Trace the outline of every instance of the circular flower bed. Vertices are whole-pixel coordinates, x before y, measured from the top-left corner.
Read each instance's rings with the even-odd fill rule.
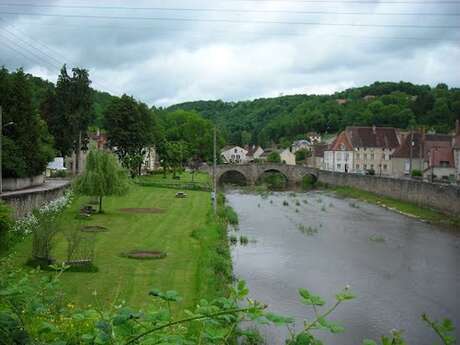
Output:
[[[124,252],[121,256],[133,259],[147,260],[162,259],[166,257],[167,256],[165,252],[158,251],[144,250],[135,250],[125,253]]]
[[[81,231],[84,232],[94,233],[101,232],[107,232],[108,230],[107,228],[103,226],[93,225],[88,225],[90,226],[85,226],[81,227]]]

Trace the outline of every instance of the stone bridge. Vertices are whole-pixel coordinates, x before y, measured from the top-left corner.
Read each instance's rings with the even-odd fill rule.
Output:
[[[274,172],[282,173],[286,179],[289,185],[292,185],[301,183],[304,176],[309,175],[313,176],[315,180],[318,178],[318,169],[299,165],[274,164],[243,164],[239,165],[227,164],[218,165],[216,169],[216,177],[217,183],[220,183],[222,178],[227,174],[231,173],[235,174],[236,173],[244,177],[248,185],[254,185],[265,173]],[[212,166],[210,172],[212,175]]]

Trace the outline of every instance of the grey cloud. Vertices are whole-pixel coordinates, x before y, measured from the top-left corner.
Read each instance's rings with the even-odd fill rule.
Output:
[[[48,8],[22,8],[21,12],[158,17],[166,18],[221,19],[240,20],[244,23],[216,23],[168,21],[120,20],[48,17],[0,16],[0,37],[0,63],[12,69],[23,66],[26,70],[56,81],[59,65],[65,62],[89,68],[96,87],[120,94],[125,92],[153,105],[166,105],[182,101],[201,99],[216,99],[235,100],[300,92],[319,93],[332,92],[352,86],[370,83],[376,80],[406,80],[412,82],[434,84],[442,80],[452,86],[460,86],[460,77],[455,63],[460,59],[459,44],[460,40],[459,29],[432,29],[410,28],[322,26],[267,24],[257,24],[252,21],[346,23],[380,25],[458,25],[458,17],[400,16],[303,15],[285,12],[275,13],[164,12],[152,11]],[[186,3],[175,0],[168,2],[167,7],[275,10],[353,12],[460,12],[460,6],[455,4],[433,5],[414,4],[388,5],[375,0],[375,4],[355,6],[345,4],[329,5],[308,5],[300,3],[191,1]],[[110,2],[110,6],[153,7],[167,6],[158,1],[138,1],[134,4],[127,1],[120,0]],[[5,31],[10,29],[30,44],[26,47]],[[45,3],[67,5],[71,1],[57,0]],[[51,60],[35,49],[37,48],[53,56],[55,60]],[[411,39],[390,39],[386,37],[405,37]],[[433,38],[436,40],[420,40],[414,38]]]

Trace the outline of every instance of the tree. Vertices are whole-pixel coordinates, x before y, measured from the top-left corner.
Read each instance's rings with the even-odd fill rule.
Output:
[[[139,174],[141,169],[146,149],[154,144],[154,130],[155,124],[153,114],[145,104],[138,102],[132,97],[125,95],[119,98],[113,100],[104,113],[105,125],[107,132],[109,146],[113,149],[118,156],[124,167],[128,169],[133,177]]]
[[[2,154],[3,162],[2,169],[5,177],[21,177],[34,176],[43,173],[48,162],[53,158],[54,154],[52,146],[52,138],[49,134],[46,124],[40,117],[33,101],[32,86],[28,76],[20,69],[10,75],[7,70],[2,68],[0,71],[0,103],[3,109],[3,122],[6,123],[12,122],[13,124],[3,129],[3,147]]]
[[[158,150],[157,151],[159,155],[161,164],[163,167],[166,176],[166,169],[171,168],[173,172],[173,178],[175,178],[177,169],[181,167],[186,160],[184,159],[189,156],[189,152],[187,147],[187,143],[180,141],[166,141],[164,140],[157,146]]]
[[[85,69],[77,68],[73,68],[71,77],[68,73],[66,65],[64,65],[61,70],[56,86],[55,90],[48,89],[45,99],[41,105],[41,113],[55,139],[55,146],[61,156],[66,156],[75,151],[77,157],[76,162],[76,171],[80,172],[80,154],[81,150],[86,144],[88,140],[87,134],[88,128],[94,116],[93,107],[92,90],[90,86],[89,72]]]
[[[127,192],[129,184],[125,171],[120,166],[116,158],[111,154],[105,151],[99,150],[91,150],[88,155],[86,163],[86,168],[82,176],[76,181],[75,188],[78,193],[99,198],[99,213],[102,213],[103,197],[114,195],[122,195]]]
[[[274,163],[281,163],[281,158],[279,153],[275,151],[274,151],[270,153],[267,158],[267,162]]]
[[[296,162],[300,162],[304,161],[309,157],[311,156],[311,151],[310,151],[306,149],[301,149],[295,152]]]

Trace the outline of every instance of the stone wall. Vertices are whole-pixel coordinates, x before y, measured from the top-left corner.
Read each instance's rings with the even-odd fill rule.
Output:
[[[434,208],[447,213],[458,215],[460,214],[460,187],[451,185],[435,184],[419,181],[372,176],[342,173],[325,171],[320,170],[318,180],[321,182],[336,186],[348,186],[357,188],[366,191],[414,203],[420,206]]]
[[[39,190],[27,191],[23,191],[14,193],[10,193],[10,195],[2,195],[1,199],[11,206],[13,210],[13,215],[15,219],[21,218],[29,214],[35,209],[41,207],[47,203],[56,199],[64,195],[65,190],[70,186],[70,182],[53,188]]]
[[[3,191],[12,191],[24,189],[40,185],[44,183],[45,179],[44,175],[38,175],[38,176],[22,178],[9,178],[3,179],[2,187]]]

